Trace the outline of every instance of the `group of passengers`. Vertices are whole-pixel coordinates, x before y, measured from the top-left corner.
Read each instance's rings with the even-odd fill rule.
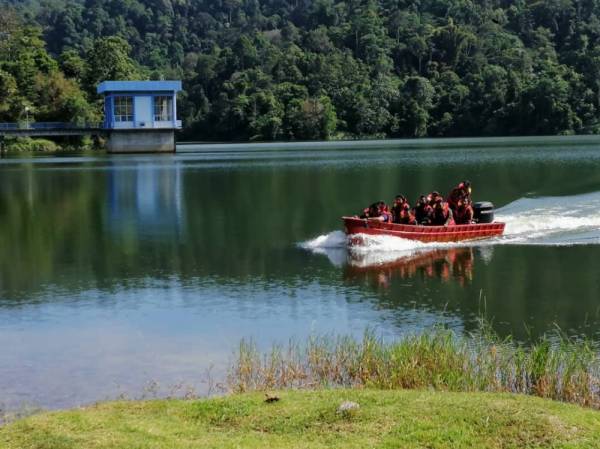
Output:
[[[412,208],[406,196],[400,194],[395,197],[393,205],[390,209],[384,201],[376,202],[364,210],[360,218],[376,219],[384,222],[413,225],[447,226],[454,224],[468,224],[473,223],[473,210],[471,198],[471,185],[469,181],[463,181],[453,188],[446,199],[436,190],[428,195],[421,195]]]

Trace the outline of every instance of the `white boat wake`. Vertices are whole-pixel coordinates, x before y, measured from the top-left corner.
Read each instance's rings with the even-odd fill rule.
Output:
[[[600,244],[600,191],[591,193],[571,196],[530,198],[522,198],[496,210],[496,220],[507,223],[503,236],[480,241],[449,243],[425,243],[396,237],[363,235],[363,244],[349,247],[347,236],[340,229],[300,243],[300,247],[315,253],[327,255],[332,263],[339,266],[345,263],[365,265],[376,265],[411,256],[420,252],[438,249],[470,246],[481,248],[497,245],[533,245],[556,246],[591,245]]]
[[[596,244],[600,244],[600,191],[581,195],[558,197],[522,198],[507,205],[497,210],[497,220],[506,222],[505,235],[500,239],[500,243],[550,245],[555,246]]]

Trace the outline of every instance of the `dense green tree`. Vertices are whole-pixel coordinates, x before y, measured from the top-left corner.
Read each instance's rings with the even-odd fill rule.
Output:
[[[0,70],[0,116],[6,120],[12,118],[15,109],[15,104],[18,97],[18,91],[16,79],[11,74],[6,72],[7,71]]]
[[[104,79],[181,78],[185,82],[179,110],[184,122],[186,139],[257,140],[379,136],[407,137],[600,132],[600,3],[596,0],[550,0],[531,2],[519,0],[476,2],[457,0],[414,2],[399,0],[105,0],[0,0],[0,65],[0,113],[4,119],[17,117],[25,105],[35,106],[39,116],[50,117],[50,109],[38,103],[41,98],[56,108],[56,116],[67,116],[95,96],[95,85]],[[42,95],[40,85],[65,91],[70,103],[60,95]],[[83,85],[84,95],[74,88]]]
[[[86,83],[89,89],[93,90],[96,85],[105,80],[128,80],[139,79],[143,76],[136,64],[129,56],[131,49],[130,45],[123,39],[119,37],[112,36],[105,38],[101,38],[95,41],[92,48],[86,57],[87,68],[86,73]]]
[[[72,78],[80,82],[85,78],[86,72],[87,67],[86,62],[75,50],[66,50],[60,55],[59,60],[60,66],[62,70],[67,77]]]
[[[27,118],[31,120],[50,121],[84,122],[98,119],[99,114],[88,102],[85,94],[81,89],[77,81],[66,79],[57,62],[45,49],[45,44],[41,37],[41,29],[23,24],[10,10],[0,11],[1,38],[0,43],[0,121],[23,121]]]
[[[400,123],[406,135],[413,137],[422,137],[427,135],[428,128],[430,125],[430,112],[433,106],[433,102],[435,91],[428,79],[420,76],[413,76],[406,79],[401,90],[402,114]]]
[[[288,115],[291,126],[291,138],[301,140],[314,140],[318,139],[327,140],[331,137],[336,127],[337,117],[330,100],[327,96],[322,96],[318,98],[296,99],[292,100],[289,105]]]

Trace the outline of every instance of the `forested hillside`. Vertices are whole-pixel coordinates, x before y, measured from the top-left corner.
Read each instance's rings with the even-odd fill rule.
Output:
[[[38,119],[52,115],[54,106],[72,119],[80,108],[90,115],[98,111],[93,87],[98,80],[113,77],[182,78],[185,91],[180,104],[180,117],[184,120],[186,138],[213,140],[323,139],[345,137],[403,137],[591,133],[600,131],[600,0],[495,0],[483,1],[455,0],[93,0],[1,0],[3,21],[12,23],[11,27],[0,26],[0,121],[20,115],[21,102],[37,103]],[[49,82],[62,85],[81,106],[45,104]],[[23,97],[18,105],[9,105],[15,95]],[[15,8],[15,20],[11,18],[10,8]]]

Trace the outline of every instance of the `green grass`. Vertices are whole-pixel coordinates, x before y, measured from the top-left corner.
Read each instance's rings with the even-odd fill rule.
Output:
[[[279,393],[281,400],[267,405],[262,394],[251,393],[197,401],[169,400],[105,403],[81,409],[35,415],[0,428],[0,446],[4,449],[81,449],[262,448],[446,448],[600,448],[600,413],[586,408],[523,395],[488,393],[457,393],[414,390],[380,390],[338,389],[309,391],[288,390]],[[346,399],[359,403],[361,410],[349,417],[337,413],[337,406]]]

